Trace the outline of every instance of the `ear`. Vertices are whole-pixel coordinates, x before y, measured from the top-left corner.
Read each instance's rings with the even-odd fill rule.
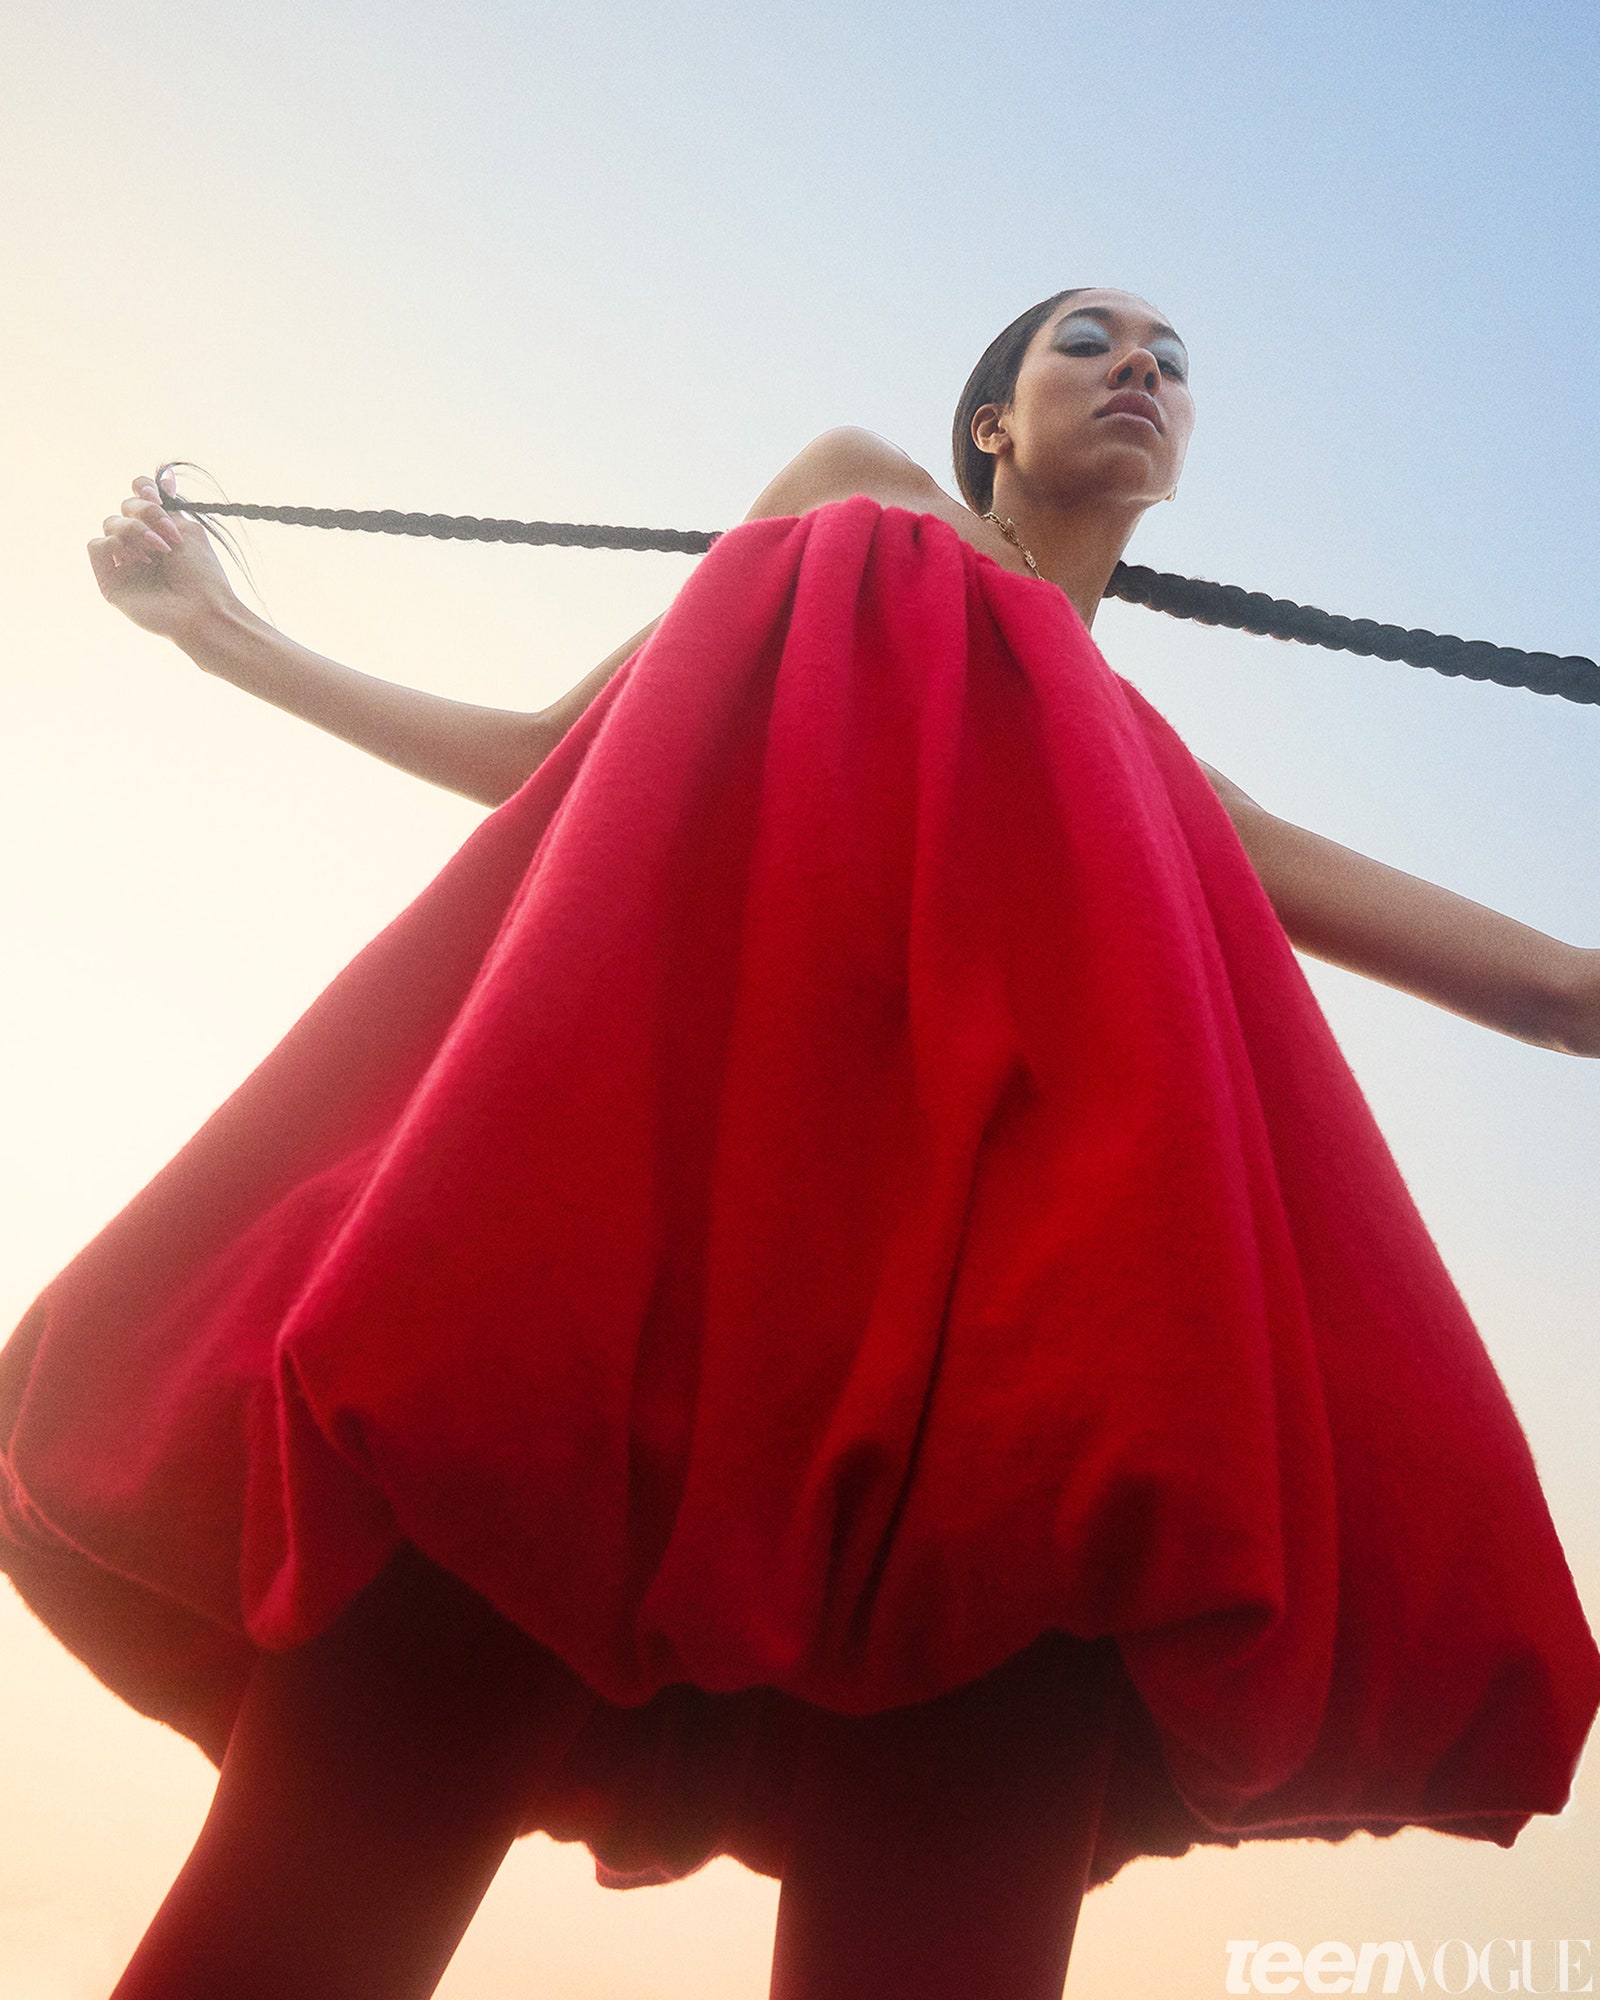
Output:
[[[971,424],[971,434],[974,442],[981,451],[994,456],[1004,456],[1011,448],[1011,440],[1005,426],[1005,413],[1001,406],[990,403],[982,406],[974,413]]]

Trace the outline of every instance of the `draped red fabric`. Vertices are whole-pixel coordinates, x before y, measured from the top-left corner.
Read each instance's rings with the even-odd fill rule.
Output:
[[[290,1648],[325,1627],[406,1541],[471,1585],[587,1684],[593,1721],[528,1823],[588,1839],[619,1878],[676,1872],[720,1848],[775,1866],[786,1764],[808,1709],[860,1714],[932,1699],[987,1675],[1050,1633],[1113,1643],[1129,1685],[1096,1870],[1200,1840],[1430,1824],[1502,1841],[1562,1803],[1600,1691],[1600,1666],[1515,1417],[1220,804],[1171,729],[1105,665],[1062,593],[980,557],[941,522],[859,499],[731,532],[556,753],[341,977],[184,1151],[49,1288],[0,1357],[0,1560],[39,1615],[117,1692],[219,1755],[256,1648]]]

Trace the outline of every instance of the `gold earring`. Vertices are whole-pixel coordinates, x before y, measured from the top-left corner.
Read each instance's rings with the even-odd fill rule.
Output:
[[[1174,502],[1177,496],[1177,489],[1176,487],[1164,498],[1168,502]]]

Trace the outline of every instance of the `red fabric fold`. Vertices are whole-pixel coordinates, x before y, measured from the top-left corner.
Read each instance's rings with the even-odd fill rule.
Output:
[[[719,1847],[770,1867],[793,1717],[806,1705],[865,1714],[972,1683],[1051,1632],[1115,1641],[1133,1689],[1097,1869],[1194,1840],[1428,1823],[1508,1841],[1529,1813],[1559,1809],[1600,1693],[1600,1667],[1515,1417],[1220,804],[1173,732],[1105,665],[1060,591],[998,569],[937,521],[857,500],[727,535],[558,751],[343,975],[186,1149],[48,1290],[0,1358],[0,1560],[44,1618],[115,1689],[218,1754],[254,1650],[305,1641],[408,1541],[478,1590],[589,1685],[595,1718],[559,1795],[530,1803],[530,1821],[585,1838],[631,1873],[679,1869]]]

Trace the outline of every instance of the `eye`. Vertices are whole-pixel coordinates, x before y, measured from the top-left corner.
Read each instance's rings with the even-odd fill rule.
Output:
[[[1108,352],[1111,345],[1106,331],[1091,321],[1065,321],[1057,331],[1054,345],[1059,351],[1069,354],[1099,354]]]
[[[1173,342],[1164,340],[1156,342],[1151,350],[1164,377],[1180,383],[1186,382],[1188,378],[1188,358],[1186,352]]]

